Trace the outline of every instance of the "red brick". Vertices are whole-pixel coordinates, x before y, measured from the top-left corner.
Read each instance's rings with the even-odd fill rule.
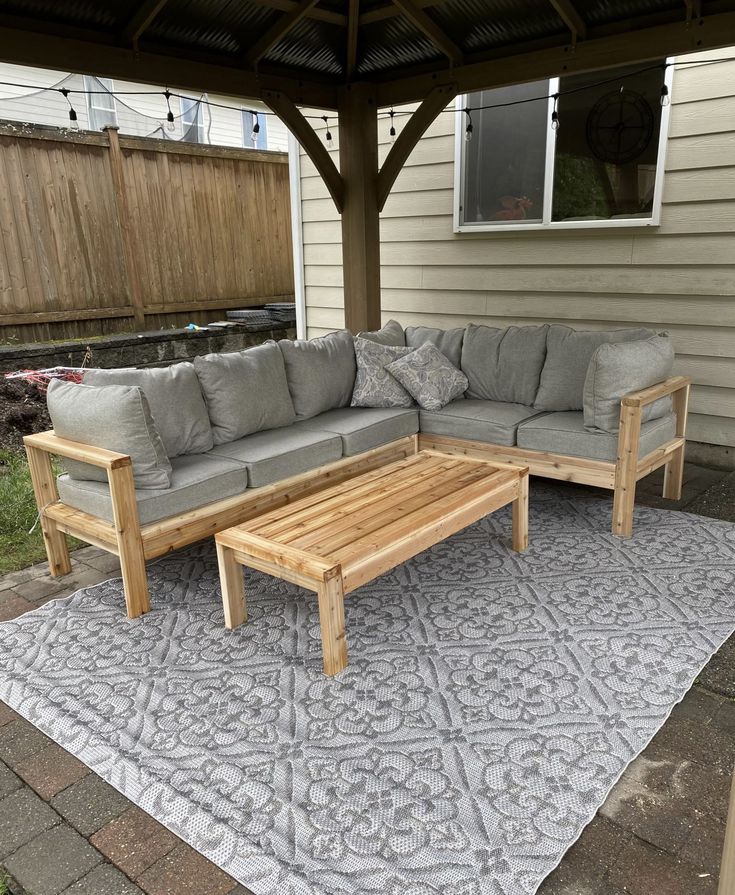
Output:
[[[100,830],[90,839],[91,843],[111,861],[130,877],[134,879],[149,867],[181,843],[180,839],[137,807],[132,807]]]
[[[48,800],[89,773],[89,769],[77,759],[58,745],[53,743],[44,749],[25,759],[16,765],[15,770],[43,799]]]
[[[148,895],[228,895],[237,885],[236,881],[202,855],[184,843],[158,861],[136,880]]]

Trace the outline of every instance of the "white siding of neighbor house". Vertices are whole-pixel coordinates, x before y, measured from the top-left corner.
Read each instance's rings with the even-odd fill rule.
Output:
[[[443,112],[414,150],[397,180],[381,217],[382,315],[404,323],[451,327],[473,321],[495,326],[557,321],[578,328],[598,329],[643,324],[670,330],[677,351],[676,371],[694,379],[689,434],[694,441],[735,446],[735,49],[691,58],[732,57],[732,61],[697,67],[678,64],[674,79],[661,223],[658,228],[481,234],[453,233],[454,113]],[[314,336],[344,326],[340,222],[330,198],[311,161],[300,154],[307,335]],[[381,162],[389,149],[387,120],[380,119]],[[333,121],[336,160],[339,133]],[[396,115],[397,128],[406,119]]]
[[[26,87],[11,87],[0,83],[0,119],[65,127],[69,126],[69,104],[59,93],[40,90],[44,87],[64,86],[70,89],[84,89],[83,76],[74,74],[0,63],[0,81],[38,86],[39,92],[32,92]],[[139,136],[181,138],[180,101],[176,96],[171,98],[171,107],[176,119],[174,132],[160,133],[166,124],[167,107],[163,95],[121,96],[116,98],[117,121],[121,133]],[[213,94],[205,95],[211,102],[226,105],[228,109],[203,105],[203,116],[208,143],[219,145],[252,148],[250,133],[243,134],[242,109],[265,112],[266,108],[261,102],[245,100]],[[261,127],[265,126],[268,150],[286,151],[288,146],[288,132],[284,124],[275,116],[270,114],[261,118]],[[79,129],[91,129],[86,95],[72,94],[70,99],[77,113]],[[113,91],[163,91],[163,86],[120,81],[113,81]],[[181,90],[170,84],[169,90],[200,100],[204,95]]]

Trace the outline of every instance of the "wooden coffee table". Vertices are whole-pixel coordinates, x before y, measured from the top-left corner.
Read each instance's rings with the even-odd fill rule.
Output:
[[[345,668],[348,662],[344,622],[343,598],[346,594],[505,505],[512,503],[512,549],[524,551],[528,540],[528,468],[425,450],[311,495],[215,535],[227,628],[235,628],[246,620],[246,611],[242,566],[248,566],[302,586],[318,593],[324,672],[332,676]]]

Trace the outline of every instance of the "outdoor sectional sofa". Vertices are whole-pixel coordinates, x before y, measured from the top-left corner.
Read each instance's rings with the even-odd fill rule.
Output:
[[[531,474],[614,490],[612,530],[616,535],[631,536],[636,481],[665,465],[664,497],[678,499],[681,490],[689,380],[670,375],[673,353],[667,337],[644,329],[581,333],[559,325],[497,328],[475,325],[449,330],[401,326],[392,320],[376,333],[364,333],[358,344],[347,330],[309,341],[282,340],[235,353],[208,356],[165,368],[90,371],[82,384],[53,381],[47,395],[54,431],[26,437],[25,441],[52,576],[71,571],[65,532],[120,556],[129,618],[149,610],[145,561],[236,525],[315,491],[426,448],[528,466]],[[430,342],[467,386],[465,393],[439,409],[351,406],[357,371],[355,345],[401,357]],[[61,456],[67,471],[56,479],[50,456]],[[392,376],[379,366],[377,403],[382,375],[386,388]]]

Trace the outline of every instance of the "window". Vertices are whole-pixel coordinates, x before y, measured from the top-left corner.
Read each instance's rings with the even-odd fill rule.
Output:
[[[455,188],[455,227],[456,231],[599,227],[649,225],[658,223],[669,106],[661,106],[662,70],[659,65],[642,72],[637,66],[479,92],[459,99],[457,115],[457,176]],[[555,131],[550,125],[556,92],[559,127]],[[665,68],[666,85],[670,88],[671,67]],[[469,142],[464,137],[469,122],[473,125]]]
[[[90,130],[100,130],[106,126],[117,125],[117,117],[115,99],[113,93],[113,80],[106,78],[84,76],[84,91],[90,91],[86,95]]]
[[[267,115],[255,113],[249,110],[242,110],[243,146],[257,148],[255,149],[267,150]],[[256,122],[259,128],[257,133],[253,133]]]
[[[201,99],[183,96],[181,96],[180,103],[183,132],[182,141],[197,143],[203,144],[208,142],[203,113],[203,103]]]

